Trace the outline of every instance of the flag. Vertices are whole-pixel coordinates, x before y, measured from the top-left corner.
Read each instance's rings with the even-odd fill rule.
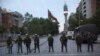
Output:
[[[52,20],[56,20],[57,22],[57,20],[49,10],[48,11],[48,18]]]
[[[58,22],[56,17],[54,17],[52,13],[48,10],[48,18],[51,20],[55,20],[55,22],[59,24],[59,22]]]

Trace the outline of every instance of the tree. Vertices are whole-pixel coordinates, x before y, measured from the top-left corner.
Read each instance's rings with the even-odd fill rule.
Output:
[[[94,16],[88,19],[87,20],[88,23],[92,24],[96,24],[98,27],[99,29],[100,27],[100,8],[99,8],[94,15]]]
[[[55,34],[59,32],[57,26],[58,25],[54,23],[47,18],[33,18],[31,22],[30,20],[30,23],[28,25],[28,30],[29,34],[37,34],[41,35],[46,34],[47,35],[48,34],[52,34],[50,33]]]
[[[81,14],[83,13],[77,12],[76,13],[72,13],[70,14],[68,22],[69,22],[69,28],[67,29],[72,30],[73,30],[77,27],[81,25],[83,25],[87,23],[86,18]]]
[[[22,28],[19,28],[21,34],[24,35],[25,35],[27,31],[26,30],[24,26],[20,27]]]
[[[39,17],[41,18],[35,17],[33,18],[32,14],[29,14],[28,11],[25,15],[25,21],[23,25],[24,25],[23,28],[26,27],[27,27],[27,30],[28,34],[37,34],[42,35],[47,34],[45,35],[53,33],[51,34],[57,34],[59,31],[58,26],[59,25],[53,22],[47,18],[45,18]],[[23,32],[22,30],[21,32]]]
[[[33,18],[33,15],[27,12],[26,11],[25,17],[24,15],[26,23],[30,22]]]
[[[71,13],[71,14],[68,21],[69,23],[69,30],[74,30],[74,27],[75,29],[78,25],[78,19],[76,18],[76,14],[75,13]]]

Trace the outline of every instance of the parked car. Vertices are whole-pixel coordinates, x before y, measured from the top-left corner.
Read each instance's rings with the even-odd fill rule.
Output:
[[[69,31],[68,30],[67,35],[69,39],[73,39],[74,31]]]

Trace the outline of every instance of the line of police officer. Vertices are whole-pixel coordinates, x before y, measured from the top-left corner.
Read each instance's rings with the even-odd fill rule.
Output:
[[[27,54],[31,52],[30,47],[31,43],[31,39],[29,35],[28,34],[24,40],[22,40],[21,36],[18,36],[17,40],[14,42],[17,43],[18,51],[19,54],[20,52],[23,53],[22,46],[22,42],[24,42],[25,46],[26,44]],[[60,38],[61,46],[61,51],[62,53],[65,46],[65,50],[67,53],[67,46],[68,38],[64,32]],[[36,50],[37,48],[39,53],[40,51],[40,44],[39,46],[40,42],[39,37],[36,33],[34,39],[34,53],[36,53]],[[77,48],[77,52],[82,52],[82,48],[81,50],[82,44],[82,37],[79,35],[77,35],[75,39],[76,41]],[[54,39],[52,35],[49,35],[48,40],[49,51],[47,52],[50,52],[52,48],[52,52],[54,52],[54,48],[53,43],[54,43]],[[88,39],[88,46],[87,44],[88,48],[88,52],[90,50],[90,46],[92,51],[93,51],[93,39],[91,34],[89,32],[87,37]],[[13,46],[12,42],[12,38],[10,36],[7,40],[8,53],[12,53],[12,48]]]
[[[87,50],[89,53],[90,50],[90,46],[91,48],[92,53],[94,51],[93,48],[93,39],[94,41],[93,37],[93,33],[92,35],[89,31],[86,37],[87,39]],[[82,52],[82,45],[83,41],[82,36],[78,34],[75,39],[76,40],[77,48],[77,52]]]

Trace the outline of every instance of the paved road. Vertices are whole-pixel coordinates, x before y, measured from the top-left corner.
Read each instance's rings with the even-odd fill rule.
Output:
[[[34,53],[34,49],[33,51],[34,47],[34,46],[32,41],[31,48],[32,52],[31,53],[27,55],[28,54],[24,54],[26,53],[26,49],[24,44],[23,43],[23,47],[24,53],[22,54],[17,54],[17,50],[16,43],[13,47],[13,54],[7,54],[7,48],[5,47],[0,48],[0,56],[100,56],[100,44],[94,44],[94,52],[87,52],[87,44],[83,44],[82,47],[82,53],[78,52],[77,53],[76,45],[74,40],[68,40],[68,52],[63,52],[62,54],[61,49],[61,44],[59,40],[60,36],[60,35],[56,36],[54,38],[54,51],[56,52],[52,53],[53,52],[49,53],[48,50],[47,38],[43,38],[40,40],[41,44],[40,49],[40,53],[36,52],[38,53]]]

